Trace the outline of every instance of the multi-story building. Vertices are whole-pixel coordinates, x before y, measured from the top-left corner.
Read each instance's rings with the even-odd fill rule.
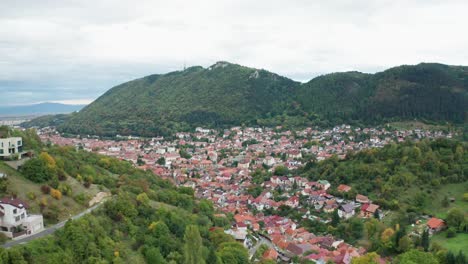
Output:
[[[5,197],[0,200],[0,232],[4,233],[8,237],[12,238],[16,238],[22,236],[31,235],[39,232],[44,229],[43,220],[43,215],[29,215],[27,212],[28,205],[24,202],[17,198],[13,198]]]
[[[13,155],[18,154],[18,157],[21,157],[21,153],[23,152],[23,142],[21,137],[10,137],[6,138],[0,138],[0,158],[10,157]]]

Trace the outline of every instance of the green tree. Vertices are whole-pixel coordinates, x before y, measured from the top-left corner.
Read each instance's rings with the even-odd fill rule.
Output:
[[[334,210],[332,214],[332,218],[331,225],[335,227],[339,225],[338,224],[340,223],[340,218],[338,212],[338,210]]]
[[[352,259],[351,264],[379,264],[380,262],[380,257],[377,253],[373,252],[371,252],[359,257],[353,258]]]
[[[441,203],[442,206],[446,208],[449,207],[450,203],[448,197],[445,195],[442,200]]]
[[[429,248],[430,242],[429,238],[429,234],[428,230],[424,230],[424,231],[421,237],[421,246],[424,250],[425,251],[427,252]]]
[[[274,175],[280,176],[284,176],[288,174],[289,172],[288,168],[282,165],[278,166],[274,169]]]
[[[403,236],[403,237],[399,239],[398,244],[398,250],[401,252],[406,252],[410,250],[413,246],[413,243],[411,239],[407,236]]]
[[[458,208],[454,208],[450,210],[449,211],[447,215],[447,223],[448,227],[452,227],[458,230],[461,230],[463,227],[464,221],[465,221],[463,212],[459,209]]]
[[[146,262],[149,263],[154,263],[163,264],[167,263],[160,251],[159,248],[152,247],[150,248],[145,250],[145,254],[144,254]]]
[[[413,249],[403,254],[398,257],[396,263],[401,264],[417,264],[421,263],[428,264],[438,264],[438,262],[436,258],[431,254],[433,253],[426,252],[422,252],[418,250]]]
[[[47,161],[41,158],[34,158],[25,162],[21,168],[21,171],[24,176],[28,179],[32,181],[37,183],[41,183],[46,182],[54,178],[56,175],[55,167],[47,164]]]
[[[164,157],[162,157],[157,160],[157,164],[161,165],[165,165],[166,162]]]
[[[229,243],[225,243],[221,244],[218,250],[218,254],[223,263],[228,264],[226,263],[233,264],[246,264],[250,263],[249,258],[249,256],[246,248],[241,244],[237,242],[227,242]]]
[[[200,235],[198,227],[195,225],[187,225],[184,236],[185,245],[184,246],[184,252],[185,264],[204,264],[205,262],[202,255],[203,246],[202,243],[202,239]]]

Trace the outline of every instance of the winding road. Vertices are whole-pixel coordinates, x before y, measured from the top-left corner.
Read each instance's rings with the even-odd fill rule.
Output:
[[[53,233],[64,226],[68,220],[74,220],[78,219],[100,207],[103,203],[104,205],[105,200],[104,200],[99,203],[74,216],[71,217],[71,218],[58,223],[52,226],[47,228],[40,232],[17,240],[10,241],[2,245],[1,246],[1,247],[6,248],[8,248],[29,242],[29,241],[44,237]]]

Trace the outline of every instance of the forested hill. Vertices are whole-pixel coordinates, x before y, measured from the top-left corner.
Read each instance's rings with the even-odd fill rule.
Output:
[[[386,119],[394,119],[398,120],[415,119],[438,121],[449,121],[460,123],[466,121],[468,109],[468,67],[460,67],[437,64],[421,64],[414,66],[400,66],[373,75],[356,72],[336,73],[323,76],[314,79],[300,87],[297,98],[306,112],[318,114],[321,118],[332,122],[345,122],[351,120],[361,120],[365,122],[371,122]]]
[[[208,126],[235,125],[254,122],[258,117],[281,114],[290,105],[293,100],[294,91],[299,84],[284,77],[262,70],[257,70],[224,62],[220,62],[206,69],[199,67],[192,67],[182,71],[169,73],[164,75],[153,75],[125,83],[113,88],[79,113],[73,116],[61,127],[63,131],[80,134],[84,133],[89,134],[110,135],[121,134],[125,135],[132,134],[147,135],[164,134],[178,130],[184,130],[196,126]]]
[[[60,131],[76,134],[91,134],[112,136],[116,134],[149,136],[166,134],[199,126],[217,127],[239,125],[305,125],[314,124],[331,125],[339,123],[374,123],[395,120],[415,120],[462,123],[467,120],[468,106],[468,67],[451,66],[439,64],[421,64],[413,66],[400,66],[375,74],[367,74],[356,72],[333,73],[315,78],[304,84],[299,83],[273,73],[224,62],[219,62],[208,68],[195,67],[162,75],[152,75],[116,86],[81,111],[61,119],[59,127]],[[40,124],[34,121],[26,125],[30,126]]]

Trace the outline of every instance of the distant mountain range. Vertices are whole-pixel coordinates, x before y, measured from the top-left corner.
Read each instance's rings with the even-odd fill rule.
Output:
[[[225,127],[244,124],[249,125],[273,126],[277,125],[300,126],[313,124],[330,125],[346,122],[363,124],[380,123],[395,120],[415,120],[461,123],[466,122],[468,114],[468,67],[454,66],[432,63],[424,63],[412,66],[400,66],[375,74],[368,74],[357,72],[333,73],[317,77],[306,83],[300,83],[261,69],[250,68],[226,62],[219,62],[207,68],[198,66],[162,75],[152,75],[116,86],[78,113],[59,117],[44,118],[26,125],[48,124],[52,120],[62,132],[111,136],[116,134],[149,136],[170,134],[175,131],[187,130],[197,126],[216,127]]]
[[[69,113],[81,110],[85,105],[71,105],[56,103],[40,103],[36,104],[15,106],[0,106],[0,116],[14,116],[33,115],[56,114]]]

